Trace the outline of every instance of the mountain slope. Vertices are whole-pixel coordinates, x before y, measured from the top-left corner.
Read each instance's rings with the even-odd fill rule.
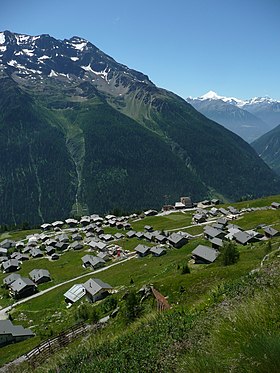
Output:
[[[27,220],[33,223],[59,218],[64,218],[70,214],[104,213],[116,208],[128,211],[150,207],[158,208],[167,202],[173,202],[181,195],[190,195],[194,200],[217,195],[233,200],[248,196],[258,196],[277,193],[280,189],[279,179],[259,158],[249,145],[237,136],[203,116],[184,100],[171,92],[156,87],[147,76],[118,63],[86,40],[76,37],[61,41],[45,35],[35,37],[4,32],[0,34],[0,98],[1,114],[0,123],[2,147],[0,156],[6,161],[0,164],[1,183],[0,196],[0,223],[16,223]],[[9,188],[13,190],[13,194],[8,194]]]
[[[255,141],[251,144],[252,146],[263,160],[278,174],[280,175],[280,124],[278,126],[261,137]]]

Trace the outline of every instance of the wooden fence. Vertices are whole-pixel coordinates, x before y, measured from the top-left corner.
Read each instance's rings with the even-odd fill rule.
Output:
[[[75,325],[63,332],[54,337],[47,340],[41,343],[25,355],[26,359],[31,366],[34,367],[41,364],[45,360],[48,358],[60,348],[64,347],[68,344],[74,339],[83,334],[90,329],[95,329],[93,330],[99,329],[102,325],[97,324],[93,327],[82,322]]]
[[[170,309],[171,307],[168,302],[166,298],[158,291],[154,288],[152,286],[152,291],[157,303],[157,309],[159,312]]]

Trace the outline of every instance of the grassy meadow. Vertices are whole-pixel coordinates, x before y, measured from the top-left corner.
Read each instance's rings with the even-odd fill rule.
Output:
[[[54,356],[51,361],[37,368],[37,372],[77,372],[101,371],[106,372],[186,372],[265,372],[263,366],[268,355],[270,372],[279,367],[275,356],[279,351],[280,322],[276,311],[280,304],[277,294],[279,290],[279,282],[276,274],[280,267],[278,250],[280,238],[276,237],[270,240],[272,245],[270,257],[261,270],[251,274],[260,264],[267,251],[268,241],[262,241],[244,246],[238,245],[240,259],[235,265],[223,266],[221,256],[211,265],[195,265],[191,259],[191,252],[199,244],[208,244],[202,236],[189,241],[182,249],[167,249],[167,254],[158,258],[150,256],[132,259],[95,275],[81,266],[81,258],[86,251],[69,251],[63,254],[58,261],[51,262],[45,258],[24,262],[19,273],[25,276],[34,268],[48,268],[52,276],[52,282],[41,285],[41,289],[57,284],[83,274],[89,274],[85,278],[59,287],[39,297],[17,306],[12,310],[11,315],[15,323],[34,329],[36,337],[27,341],[1,348],[0,366],[29,350],[42,340],[56,334],[77,322],[77,311],[85,301],[81,300],[67,310],[63,295],[74,283],[81,283],[92,277],[97,277],[113,286],[117,292],[114,296],[122,309],[124,294],[134,290],[138,291],[144,284],[151,284],[165,296],[172,307],[170,311],[160,314],[156,313],[155,302],[148,301],[138,319],[128,324],[122,319],[122,312],[103,329],[90,338],[79,340]],[[164,216],[148,217],[131,223],[134,230],[141,231],[145,225],[150,225],[159,230],[169,230],[191,226],[191,212],[185,213],[178,212]],[[247,213],[232,222],[245,229],[252,229],[263,223],[271,225],[276,228],[280,226],[280,212],[276,210],[266,210]],[[138,243],[151,244],[134,238],[120,240],[116,243],[131,251]],[[185,230],[199,235],[203,230],[203,226],[193,226]],[[102,317],[105,313],[102,307],[103,300],[91,306],[97,310]],[[267,199],[265,206],[280,199],[274,196]],[[190,269],[190,274],[182,274],[182,269],[187,263]],[[24,364],[20,366],[21,372],[28,372],[29,367]],[[2,298],[0,304],[7,305],[10,301],[6,298]],[[253,335],[252,343],[248,338]],[[0,280],[4,277],[1,273]]]

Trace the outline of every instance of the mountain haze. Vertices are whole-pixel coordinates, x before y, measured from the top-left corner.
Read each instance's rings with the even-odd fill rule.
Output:
[[[279,179],[257,155],[253,149],[239,137],[199,113],[183,99],[169,91],[156,87],[146,75],[118,63],[87,41],[76,36],[68,40],[57,40],[48,35],[32,36],[17,34],[6,31],[0,34],[0,128],[1,134],[0,197],[0,223],[17,223],[27,220],[32,223],[67,217],[71,214],[103,213],[117,209],[129,211],[151,207],[158,208],[165,203],[174,202],[181,195],[190,195],[194,200],[214,196],[222,196],[226,199],[233,200],[248,196],[258,196],[277,193],[280,189]]]
[[[251,144],[252,146],[263,160],[278,174],[280,175],[280,124],[278,126],[261,137],[255,141]]]
[[[198,98],[187,97],[187,102],[194,106],[197,110],[209,118],[221,124],[233,132],[237,134],[250,144],[252,142],[273,128],[280,123],[280,102],[267,97],[258,97],[248,100],[243,100],[232,97],[219,96],[216,92],[211,91]]]

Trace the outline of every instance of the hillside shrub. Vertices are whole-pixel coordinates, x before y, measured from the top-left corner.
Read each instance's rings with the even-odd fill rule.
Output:
[[[142,308],[140,304],[140,300],[138,295],[137,295],[135,291],[130,291],[127,295],[124,300],[124,307],[123,311],[124,317],[126,322],[129,323],[133,321],[141,315],[141,312]]]
[[[228,242],[224,244],[224,247],[222,253],[222,264],[225,266],[232,265],[238,262],[240,255],[236,245],[234,242]]]
[[[182,276],[184,274],[189,274],[190,273],[190,269],[188,265],[189,264],[184,264],[186,265],[183,265],[181,272]]]

